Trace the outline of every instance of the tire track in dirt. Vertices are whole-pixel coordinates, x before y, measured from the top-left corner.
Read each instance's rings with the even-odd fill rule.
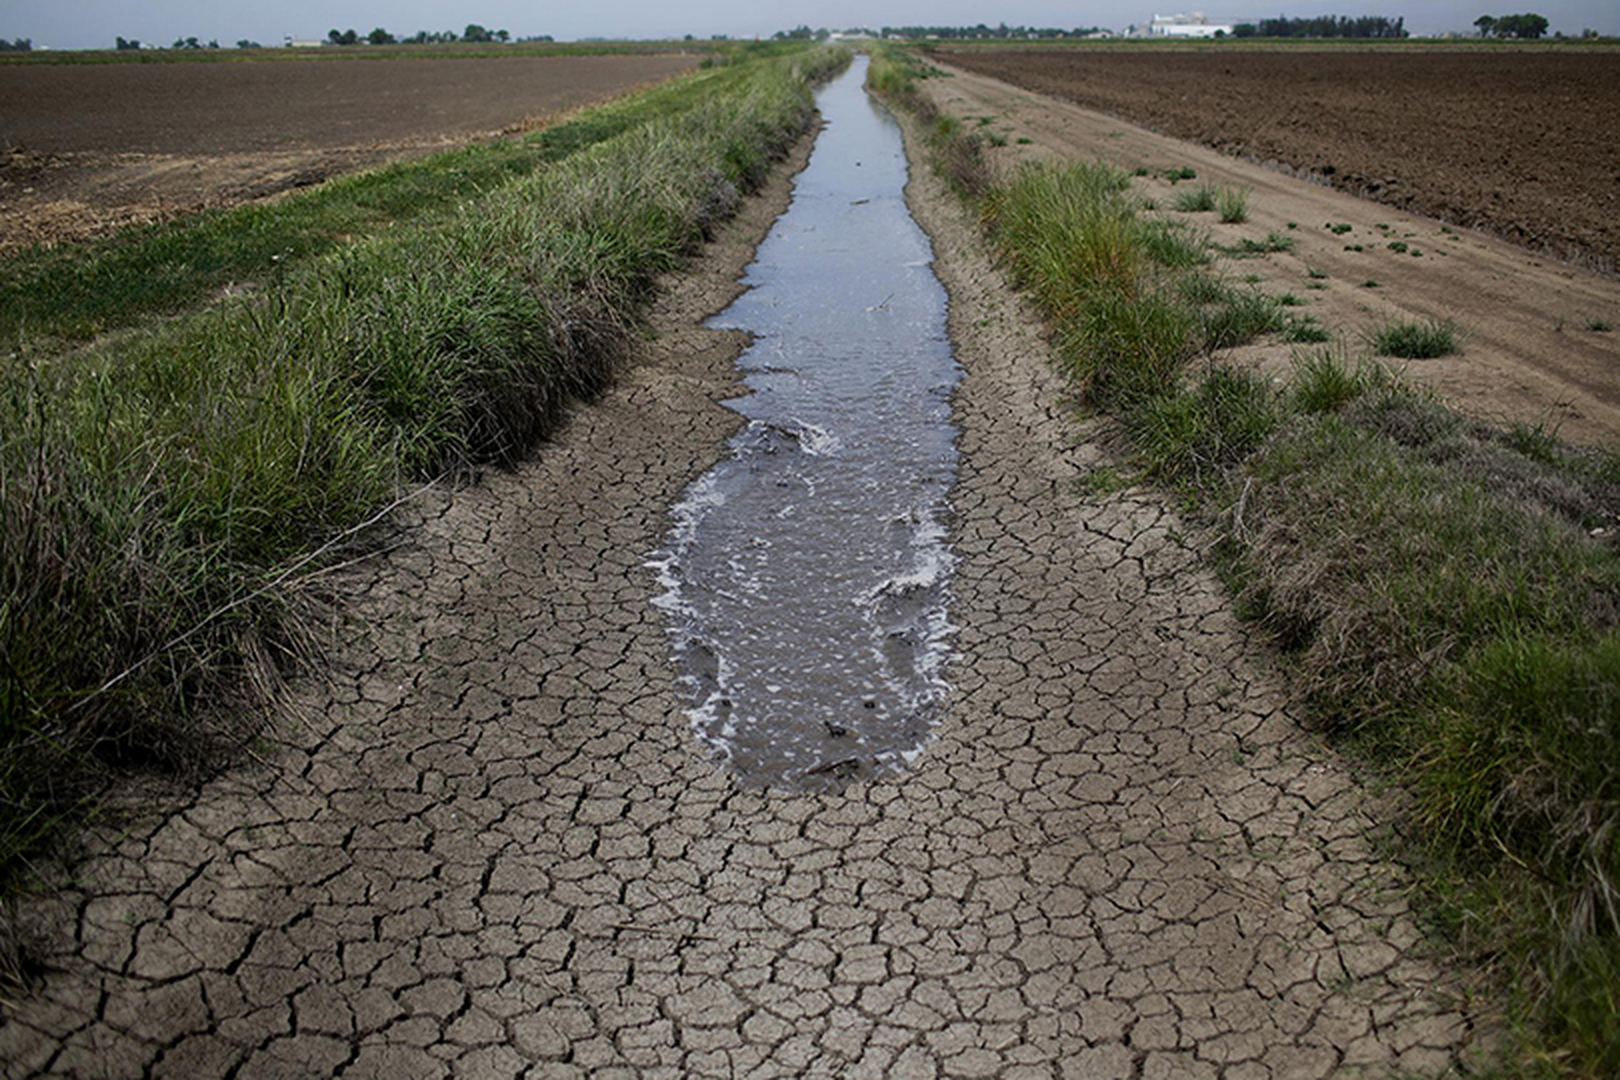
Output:
[[[1279,1078],[1445,1066],[1472,1030],[1411,923],[1400,872],[1370,854],[1362,798],[1341,767],[1296,728],[1272,679],[1254,669],[1217,584],[1179,542],[1175,517],[1143,491],[1082,501],[1071,482],[1095,447],[1078,446],[1036,326],[1014,302],[937,181],[918,175],[909,192],[951,294],[952,331],[968,374],[956,400],[964,461],[954,501],[960,658],[951,713],[915,771],[825,794],[744,791],[702,759],[685,716],[645,559],[684,484],[716,459],[737,418],[714,403],[735,392],[737,337],[697,327],[735,294],[735,278],[786,196],[781,181],[662,302],[648,355],[523,468],[446,499],[419,522],[414,541],[353,583],[355,615],[330,682],[303,689],[304,716],[266,769],[243,769],[210,784],[175,814],[97,838],[69,888],[29,912],[49,940],[47,985],[0,1025],[5,1076],[509,1076]]]

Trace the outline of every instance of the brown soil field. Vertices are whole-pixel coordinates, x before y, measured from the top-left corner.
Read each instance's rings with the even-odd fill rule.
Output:
[[[608,98],[693,67],[701,58],[687,55],[400,59],[326,63],[250,62],[222,64],[0,65],[0,248],[98,235],[128,224],[234,203],[318,182],[333,175],[537,125],[551,116]]]
[[[1137,126],[1133,123],[967,70],[947,66],[952,76],[922,83],[940,109],[1006,141],[988,152],[996,170],[1009,173],[1027,160],[1100,158],[1141,174],[1133,182],[1142,197],[1230,252],[1211,269],[1232,284],[1292,298],[1294,317],[1314,319],[1333,336],[1332,347],[1362,353],[1369,334],[1386,321],[1447,320],[1462,333],[1462,350],[1452,356],[1399,364],[1408,377],[1437,390],[1467,414],[1495,422],[1541,425],[1577,443],[1614,443],[1620,436],[1620,332],[1620,278],[1554,260],[1479,230],[1456,229],[1415,213],[1379,204],[1301,177]],[[1194,168],[1198,183],[1235,186],[1249,192],[1247,221],[1222,225],[1213,215],[1175,212],[1178,188],[1163,175],[1171,168]],[[1222,355],[1281,377],[1287,375],[1298,347],[1272,336]],[[1275,249],[1266,254],[1242,252],[1245,241]]]
[[[1367,50],[1101,50],[999,49],[939,51],[955,65],[1240,156],[1296,168],[1353,193],[1455,224],[1483,228],[1537,250],[1614,270],[1620,259],[1620,53]]]

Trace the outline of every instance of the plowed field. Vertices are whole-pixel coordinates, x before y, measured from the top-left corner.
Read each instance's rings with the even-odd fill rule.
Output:
[[[155,64],[80,64],[0,66],[0,247],[89,236],[129,223],[259,197],[400,157],[416,155],[536,122],[543,117],[617,95],[696,65],[700,57],[683,55],[591,56]]]
[[[1620,260],[1620,53],[1612,52],[1166,50],[998,49],[941,51],[950,63],[1223,151],[1303,169],[1351,192],[1466,226],[1479,227],[1558,255],[1590,259],[1612,269]]]

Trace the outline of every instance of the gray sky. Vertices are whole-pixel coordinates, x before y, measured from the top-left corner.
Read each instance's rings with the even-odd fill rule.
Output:
[[[720,34],[749,38],[804,23],[812,26],[1013,24],[1068,27],[1094,24],[1116,29],[1149,20],[1156,11],[1206,10],[1212,19],[1233,21],[1267,16],[1328,14],[1405,16],[1408,28],[1417,34],[1468,29],[1479,14],[1531,10],[1549,17],[1552,29],[1575,35],[1587,26],[1608,34],[1620,34],[1620,0],[1516,0],[1507,7],[1485,0],[1290,2],[1275,0],[1128,0],[1124,2],[1017,0],[1002,4],[948,0],[695,0],[674,4],[652,0],[599,0],[589,3],[547,4],[514,0],[475,0],[455,5],[433,0],[278,0],[272,3],[211,0],[5,0],[0,6],[0,37],[29,37],[38,45],[62,48],[110,47],[116,35],[164,44],[188,35],[229,45],[242,38],[278,45],[285,36],[320,38],[331,28],[354,28],[363,34],[376,25],[401,35],[419,30],[461,29],[469,22],[510,30],[516,37],[548,33],[563,41],[592,36],[652,38]]]

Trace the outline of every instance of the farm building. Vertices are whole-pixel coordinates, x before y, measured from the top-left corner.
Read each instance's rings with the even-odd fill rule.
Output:
[[[1148,30],[1149,36],[1192,38],[1212,38],[1218,36],[1232,36],[1233,24],[1211,23],[1204,12],[1190,12],[1165,16],[1155,14]]]

